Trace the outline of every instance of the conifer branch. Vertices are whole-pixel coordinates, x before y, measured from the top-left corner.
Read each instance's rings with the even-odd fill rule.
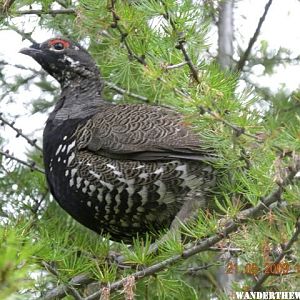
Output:
[[[263,14],[259,20],[258,25],[253,35],[249,41],[247,49],[241,57],[237,64],[236,69],[238,72],[242,71],[246,63],[246,62],[249,58],[252,48],[256,41],[260,33],[261,28],[264,22],[267,15],[269,9],[271,5],[273,0],[269,0],[265,6],[264,12]]]
[[[182,36],[182,33],[177,31],[176,25],[170,14],[164,1],[161,1],[162,5],[163,4],[165,11],[164,17],[170,24],[174,32],[178,37],[178,44],[174,47],[182,51],[185,61],[188,65],[190,69],[192,75],[194,79],[197,83],[200,83],[198,72],[189,55],[185,47],[186,41],[184,36]]]
[[[42,264],[45,268],[47,270],[52,274],[57,277],[59,278],[59,273],[57,269],[48,263],[44,261],[43,260]],[[75,300],[83,300],[82,296],[79,293],[71,284],[69,287],[68,285],[68,292],[73,296]]]
[[[4,151],[0,150],[0,154],[7,158],[15,161],[29,168],[33,171],[37,171],[43,174],[45,174],[45,171],[37,166],[35,162],[30,163],[20,159],[10,154],[9,153],[8,151]]]
[[[108,8],[111,12],[113,17],[113,22],[111,25],[112,28],[116,28],[119,32],[121,36],[121,42],[123,42],[128,53],[129,58],[134,59],[138,62],[144,66],[147,66],[146,60],[144,55],[140,56],[136,55],[130,47],[126,39],[128,35],[128,33],[124,32],[120,26],[119,23],[120,17],[116,14],[115,7],[115,1],[117,0],[111,0],[110,5]],[[185,60],[186,61],[176,65],[171,65],[164,68],[167,69],[172,69],[181,67],[185,65],[187,63],[194,74],[194,75],[197,74],[196,68],[193,66],[192,62],[187,53],[184,45],[180,46],[184,54]],[[175,93],[184,97],[188,96],[176,87],[173,89]],[[156,79],[165,82],[164,78],[159,77]],[[133,97],[146,101],[140,97],[133,96]],[[200,81],[195,80],[198,82]],[[198,74],[197,77],[198,79]]]
[[[119,32],[121,37],[121,41],[124,45],[128,53],[129,57],[129,58],[134,59],[144,66],[147,66],[147,64],[145,60],[145,56],[144,55],[140,56],[136,55],[131,48],[128,43],[126,37],[127,39],[128,33],[126,32],[124,32],[119,23],[120,18],[117,14],[115,10],[115,1],[117,0],[111,0],[110,5],[108,8],[109,10],[112,14],[113,20],[113,24],[112,22],[111,27],[117,29]]]
[[[289,168],[286,176],[279,187],[273,192],[261,199],[260,203],[253,207],[242,211],[233,219],[229,220],[227,219],[222,222],[222,220],[218,223],[225,224],[221,229],[220,227],[218,233],[208,238],[189,244],[188,248],[184,249],[181,254],[175,255],[169,258],[144,269],[128,275],[133,277],[137,281],[145,277],[156,274],[158,272],[163,270],[168,267],[177,263],[182,259],[186,259],[198,253],[208,250],[230,234],[237,231],[244,223],[251,219],[261,216],[270,209],[270,205],[280,200],[282,194],[284,190],[294,179],[296,175],[300,170],[300,157],[295,156],[292,164]],[[67,286],[60,286],[50,291],[46,296],[44,299],[48,300],[56,298],[48,296],[47,295],[55,295],[59,298],[62,298],[65,294],[64,290]],[[127,281],[127,276],[109,285],[109,290],[114,291],[122,288]],[[300,227],[298,222],[299,229],[296,230],[297,234],[295,233],[292,238],[283,251],[285,253],[293,244],[299,234]],[[100,298],[103,289],[83,299],[86,300],[93,300]],[[83,280],[79,283],[84,285],[84,281],[89,278],[85,275],[81,275]],[[73,278],[70,283],[74,280]]]
[[[191,59],[187,51],[186,52],[185,43],[186,43],[185,40],[181,40],[177,43],[179,44],[175,47],[181,50],[185,59],[185,60],[189,67],[192,75],[194,79],[197,83],[200,83],[200,78],[199,80],[198,72]]]
[[[287,252],[291,249],[292,245],[297,241],[298,237],[300,234],[300,218],[297,219],[295,226],[295,231],[291,238],[286,245],[284,245],[283,244],[281,253],[279,255],[272,264],[273,265],[275,266],[279,264],[285,256]],[[252,292],[257,291],[259,291],[263,284],[267,279],[268,277],[272,275],[272,272],[265,272],[265,270],[264,269],[262,273],[258,278],[258,279],[255,284],[251,289]]]
[[[60,299],[64,297],[69,291],[70,287],[77,288],[79,288],[95,282],[95,280],[89,277],[85,274],[81,274],[72,278],[67,285],[63,284],[47,292],[42,298],[44,300]]]
[[[224,119],[218,114],[210,109],[203,106],[199,106],[200,112],[201,114],[206,113],[207,113],[212,116],[215,120],[217,120],[221,122],[232,129],[236,134],[237,137],[241,135],[244,135],[250,137],[254,139],[258,142],[263,142],[258,136],[248,133],[245,130],[245,128],[235,125]]]
[[[3,118],[3,113],[0,113],[0,121],[1,121],[0,125],[6,125],[13,129],[17,134],[16,136],[17,138],[21,136],[22,137],[32,146],[36,148],[38,150],[42,152],[42,148],[41,147],[37,145],[37,140],[35,139],[31,139],[26,135],[24,133],[23,134],[21,129],[17,128],[14,126],[15,122],[10,122]]]

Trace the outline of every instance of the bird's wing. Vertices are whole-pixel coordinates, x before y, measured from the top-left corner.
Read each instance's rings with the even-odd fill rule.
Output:
[[[207,149],[201,144],[200,137],[194,133],[184,122],[183,117],[179,114],[169,109],[161,107],[142,105],[112,105],[94,115],[89,126],[90,130],[88,137],[87,149],[101,155],[117,159],[143,160],[145,161],[174,159],[209,160],[214,156],[211,150]]]

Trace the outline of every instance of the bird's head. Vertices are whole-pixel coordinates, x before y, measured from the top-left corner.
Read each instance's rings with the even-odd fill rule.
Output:
[[[30,56],[34,59],[41,65],[43,69],[59,81],[62,86],[67,86],[73,79],[80,77],[94,77],[99,75],[99,71],[93,59],[85,49],[78,44],[64,38],[56,37],[48,40],[42,43],[35,43],[28,48],[24,48],[20,50],[20,53]]]

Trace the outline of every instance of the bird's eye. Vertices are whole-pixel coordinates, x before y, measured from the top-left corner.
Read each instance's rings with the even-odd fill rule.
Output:
[[[54,50],[57,51],[61,51],[69,47],[70,47],[70,43],[68,41],[61,39],[54,39],[47,42],[49,43],[49,47]]]
[[[58,42],[59,43],[55,43],[53,46],[54,49],[57,50],[63,50],[64,49],[64,45],[62,43]]]

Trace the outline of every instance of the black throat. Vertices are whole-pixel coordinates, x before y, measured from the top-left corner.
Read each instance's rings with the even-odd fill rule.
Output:
[[[85,119],[88,117],[93,115],[103,107],[111,104],[103,99],[101,95],[103,87],[103,82],[99,74],[92,73],[94,74],[86,74],[92,76],[78,76],[67,82],[62,83],[62,91],[59,99],[56,104],[54,109],[50,115],[48,121],[53,121],[53,125],[61,125],[64,121],[72,119]]]

